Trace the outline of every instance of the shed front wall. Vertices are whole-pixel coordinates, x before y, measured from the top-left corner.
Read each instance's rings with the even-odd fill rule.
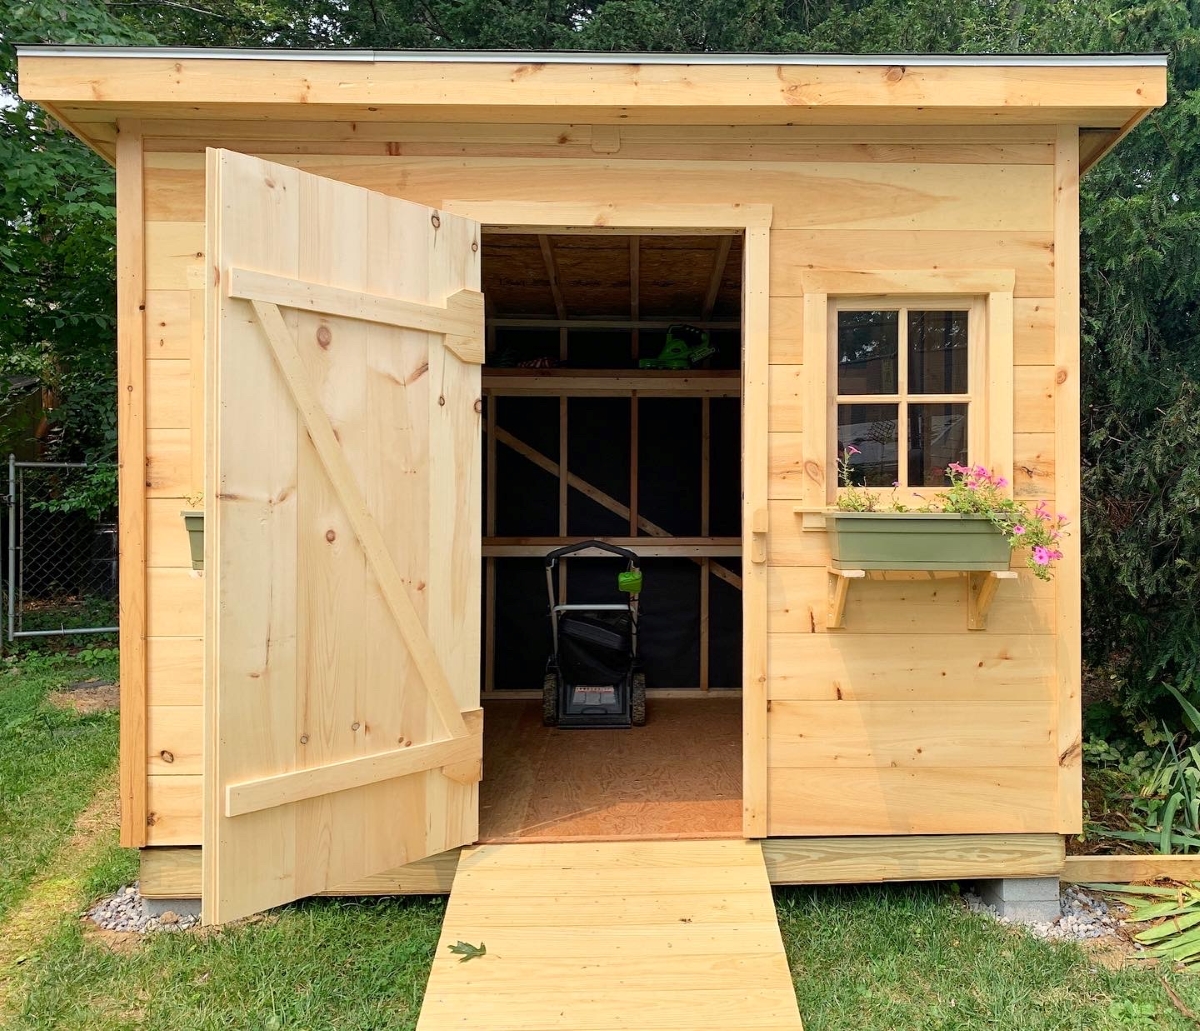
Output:
[[[1001,585],[984,632],[967,631],[965,579],[894,579],[856,583],[850,593],[843,629],[827,631],[826,534],[803,530],[795,508],[824,503],[828,428],[824,408],[806,400],[806,364],[827,359],[804,352],[801,272],[810,269],[1002,269],[1015,271],[1012,475],[1019,498],[1048,503],[1078,522],[1077,137],[1074,127],[733,128],[548,125],[434,125],[193,122],[130,124],[122,131],[144,137],[146,726],[146,830],[143,842],[132,828],[130,844],[199,845],[201,838],[203,580],[192,570],[179,512],[203,484],[204,146],[225,146],[429,205],[492,200],[771,205],[769,374],[767,833],[773,836],[1069,832],[1079,829],[1078,533],[1070,538],[1057,580],[1048,585],[1027,574]]]

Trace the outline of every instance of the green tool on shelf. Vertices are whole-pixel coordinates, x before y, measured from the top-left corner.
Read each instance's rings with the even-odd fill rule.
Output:
[[[695,366],[700,362],[716,353],[716,348],[710,344],[708,333],[690,325],[674,325],[668,328],[665,343],[659,355],[653,358],[644,358],[639,361],[639,368],[648,369],[685,370]]]

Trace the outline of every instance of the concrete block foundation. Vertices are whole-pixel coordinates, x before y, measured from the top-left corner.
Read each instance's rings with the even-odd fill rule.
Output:
[[[1009,920],[1025,923],[1044,923],[1053,921],[1061,915],[1060,900],[1060,883],[1057,877],[1035,877],[1031,878],[1007,878],[977,881],[977,888],[985,903],[996,908],[998,915]]]

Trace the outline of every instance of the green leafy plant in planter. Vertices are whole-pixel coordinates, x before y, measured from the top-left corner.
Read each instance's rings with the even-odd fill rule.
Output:
[[[1063,557],[1059,545],[1068,522],[1064,514],[1053,515],[1042,501],[1032,510],[1006,493],[1007,481],[980,465],[951,464],[946,470],[951,484],[920,507],[909,507],[895,498],[899,483],[894,483],[890,497],[853,483],[850,458],[859,451],[849,444],[839,460],[839,477],[842,487],[832,522],[831,557],[836,566],[860,565],[864,568],[979,570],[1008,568],[1010,551],[1015,547],[1029,550],[1025,563],[1039,579],[1050,580],[1053,563]]]

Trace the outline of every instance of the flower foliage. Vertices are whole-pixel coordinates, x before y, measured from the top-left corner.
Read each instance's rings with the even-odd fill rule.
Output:
[[[1012,547],[1027,550],[1026,564],[1042,580],[1051,580],[1051,566],[1064,556],[1059,545],[1068,521],[1066,515],[1051,513],[1043,500],[1032,509],[1007,494],[1008,481],[981,465],[970,466],[953,463],[947,467],[946,474],[950,481],[949,487],[935,494],[927,504],[911,509],[895,499],[898,483],[894,484],[891,499],[852,483],[850,457],[859,452],[851,445],[847,445],[839,461],[840,490],[837,506],[842,511],[875,512],[902,512],[906,511],[986,516]]]

